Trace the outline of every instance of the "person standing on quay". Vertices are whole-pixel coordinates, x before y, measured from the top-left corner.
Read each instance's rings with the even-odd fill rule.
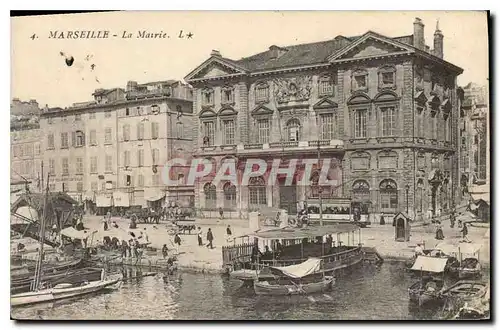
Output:
[[[197,237],[198,241],[198,245],[201,246],[203,245],[202,240],[203,231],[202,231],[201,227],[198,227],[198,232]]]
[[[207,234],[207,241],[210,242],[206,245],[211,249],[213,249],[213,238],[214,240],[213,234],[211,230],[211,228],[209,228]]]
[[[224,220],[223,211],[222,207],[219,207],[219,212],[221,221],[223,218]]]

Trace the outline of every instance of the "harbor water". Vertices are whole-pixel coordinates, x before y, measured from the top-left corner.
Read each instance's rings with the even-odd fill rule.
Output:
[[[345,270],[337,275],[337,280],[330,292],[308,296],[272,297],[256,296],[252,288],[242,287],[240,282],[225,276],[209,274],[178,273],[168,276],[161,273],[150,277],[140,277],[141,273],[148,271],[135,268],[119,268],[124,276],[124,282],[119,290],[48,304],[14,308],[10,311],[13,319],[77,320],[81,319],[94,320],[252,320],[366,320],[437,319],[442,308],[437,306],[423,309],[415,307],[409,303],[407,288],[417,280],[405,271],[403,262],[386,262],[380,266],[364,265]]]

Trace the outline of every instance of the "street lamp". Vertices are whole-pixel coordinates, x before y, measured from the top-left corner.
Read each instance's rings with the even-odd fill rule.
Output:
[[[319,214],[320,226],[323,226],[323,219],[322,200],[322,188],[320,184],[321,174],[320,174],[318,178],[318,183],[319,203]],[[320,141],[318,138],[317,145],[318,168],[319,170],[320,162]]]
[[[409,210],[409,191],[410,187],[407,183],[405,187],[406,191],[406,212],[408,216]]]

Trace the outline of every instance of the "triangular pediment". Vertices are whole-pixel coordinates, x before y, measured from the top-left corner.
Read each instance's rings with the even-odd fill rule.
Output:
[[[272,115],[274,111],[262,105],[258,105],[257,107],[253,109],[251,113],[253,116],[258,115]]]
[[[409,46],[389,38],[380,35],[374,32],[370,31],[365,34],[354,42],[332,55],[327,59],[331,62],[353,60],[362,58],[381,57],[402,53],[400,54],[413,52],[413,49]]]
[[[245,69],[241,67],[229,60],[216,56],[212,56],[187,75],[184,79],[188,82],[192,80],[213,78],[216,77],[221,77],[238,74],[246,74]]]
[[[315,104],[313,105],[313,109],[327,109],[338,108],[338,104],[336,102],[332,101],[327,98],[323,98],[325,99],[322,99]]]

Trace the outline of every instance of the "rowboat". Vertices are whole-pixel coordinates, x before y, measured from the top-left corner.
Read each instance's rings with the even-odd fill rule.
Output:
[[[440,295],[445,298],[462,302],[470,301],[483,298],[486,294],[488,287],[486,284],[481,282],[468,280],[462,280],[445,289],[440,292]]]
[[[458,270],[459,277],[460,279],[471,278],[480,277],[481,275],[481,266],[479,260],[475,258],[467,258],[462,261],[462,262]]]
[[[333,276],[320,275],[321,266],[322,260],[317,258],[311,258],[301,264],[282,267],[269,267],[272,273],[277,276],[274,280],[254,281],[254,290],[257,295],[275,295],[279,296],[288,295],[306,295],[315,293],[324,292],[330,289],[335,280]]]
[[[53,301],[79,296],[99,291],[110,288],[116,288],[116,285],[120,283],[122,279],[121,277],[114,277],[116,278],[104,279],[90,282],[80,285],[73,285],[69,283],[62,283],[57,285],[53,288],[31,292],[24,293],[13,295],[11,297],[11,306],[13,307]]]
[[[86,268],[78,269],[61,271],[56,273],[46,273],[44,270],[44,274],[41,277],[41,283],[47,286],[52,287],[62,283],[79,284],[86,282],[101,280],[101,276],[102,268]],[[29,291],[34,280],[34,276],[19,280],[15,280],[11,281],[11,294],[15,294]]]
[[[52,264],[44,265],[44,273],[54,273],[70,269],[75,269],[81,267],[83,263],[83,259],[72,260],[68,261],[60,262],[56,264]],[[11,275],[12,281],[16,281],[31,278],[34,276],[36,265],[25,265],[27,266],[18,267],[13,273],[11,270]]]
[[[459,279],[473,278],[481,276],[481,267],[479,257],[479,253],[482,246],[478,244],[466,243],[461,243],[457,245],[442,243],[437,246],[449,254],[457,257],[459,262],[453,265],[450,270],[454,274],[458,275]]]
[[[444,274],[448,258],[441,258],[422,256],[418,256],[411,269],[411,270],[416,271],[420,270],[421,274],[421,277],[419,281],[411,285],[408,290],[410,302],[417,303],[421,306],[431,302],[437,302],[441,300],[440,290],[443,288],[444,282]],[[427,274],[433,274],[430,276],[423,276],[424,272]],[[437,277],[441,274],[441,278]]]

